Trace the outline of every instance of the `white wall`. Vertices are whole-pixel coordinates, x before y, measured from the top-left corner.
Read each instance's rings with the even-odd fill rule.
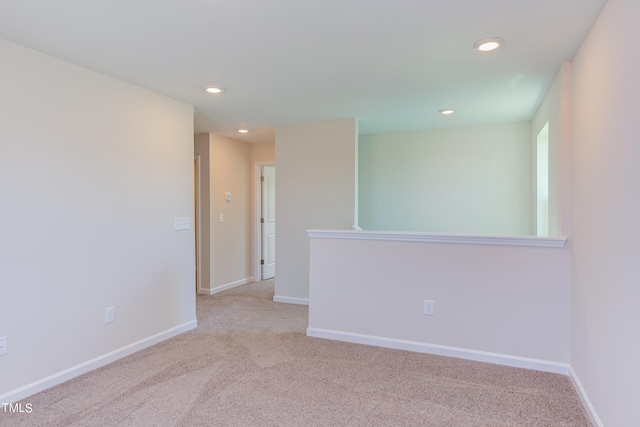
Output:
[[[549,202],[548,206],[549,216],[549,236],[571,237],[571,207],[572,135],[572,62],[566,62],[562,65],[531,122],[531,143],[532,178],[532,230],[535,230],[536,219],[536,174],[537,170],[536,141],[538,135],[547,122],[549,122]]]
[[[198,262],[199,276],[198,293],[210,294],[212,287],[213,280],[212,272],[214,265],[211,255],[211,201],[210,171],[211,165],[209,137],[208,132],[203,134],[198,134],[194,136],[194,154],[199,157],[200,169],[199,178],[198,203],[200,221],[197,226],[198,230],[199,244],[200,253]]]
[[[37,387],[54,384],[63,370],[71,369],[67,376],[81,372],[79,365],[87,362],[95,368],[96,360],[130,345],[143,346],[195,325],[194,231],[174,231],[174,217],[193,217],[193,107],[0,39],[0,201],[0,336],[7,336],[9,353],[0,357],[0,401],[7,401],[37,391]],[[115,323],[105,325],[105,307],[115,306]]]
[[[638,164],[640,157],[640,87],[638,80],[640,69],[637,42],[640,38],[640,2],[633,0],[609,0],[574,60],[574,163],[572,209],[573,248],[572,329],[572,356],[571,363],[604,425],[609,426],[640,426],[639,396],[640,372],[638,361],[640,350],[639,328],[640,322],[640,270],[638,260],[640,252],[640,168]]]
[[[489,352],[499,356],[494,362],[510,364],[520,358],[534,359],[553,370],[555,364],[567,364],[569,360],[570,283],[569,279],[570,253],[566,248],[530,247],[400,241],[366,240],[362,236],[346,240],[335,238],[311,238],[310,301],[309,330],[332,331],[335,338],[349,340],[354,334],[372,337],[370,344],[388,344],[398,340],[423,344],[428,353],[439,345],[462,350],[458,356],[474,358],[473,352]],[[433,317],[423,315],[424,299],[434,301],[435,312]],[[367,232],[356,232],[366,237]]]
[[[277,272],[275,283],[275,300],[294,302],[305,302],[308,297],[309,269],[309,243],[306,230],[313,228],[349,229],[354,222],[355,212],[355,183],[356,177],[355,162],[357,142],[357,124],[355,119],[340,120],[276,127],[276,159],[278,176],[276,198],[276,236]]]
[[[370,135],[361,135],[359,139],[359,225],[366,230],[418,231],[508,235],[531,235],[531,161],[530,122],[515,123]]]
[[[202,244],[201,253],[202,260],[201,271],[202,280],[200,292],[204,294],[211,294],[252,280],[250,263],[251,257],[251,170],[252,146],[246,142],[212,134],[197,134],[195,138],[195,152],[201,156],[201,167],[202,171],[200,196],[202,223],[200,232]],[[226,193],[231,193],[231,201],[226,201]],[[224,221],[219,222],[221,213]]]
[[[212,238],[211,255],[216,264],[213,270],[213,286],[218,287],[245,280],[250,280],[251,273],[250,263],[251,253],[251,195],[250,191],[251,163],[251,145],[246,142],[211,134],[210,138],[211,150],[211,174],[210,178],[211,198],[211,226]],[[225,200],[225,193],[231,193],[231,201]],[[220,222],[220,214],[223,214],[223,222]]]

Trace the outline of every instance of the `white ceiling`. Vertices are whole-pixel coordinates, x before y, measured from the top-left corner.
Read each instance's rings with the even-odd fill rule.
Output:
[[[358,117],[361,134],[529,120],[563,61],[572,58],[606,0],[203,0],[0,0],[0,37],[195,105],[195,133],[211,132],[251,142],[273,139],[273,127],[287,124]],[[478,39],[501,36],[506,44],[496,52],[480,54],[471,47]],[[224,86],[225,93],[214,96],[203,92],[207,85]],[[438,114],[439,108],[454,107],[457,113],[446,117]],[[241,126],[252,130],[244,136],[236,132]]]

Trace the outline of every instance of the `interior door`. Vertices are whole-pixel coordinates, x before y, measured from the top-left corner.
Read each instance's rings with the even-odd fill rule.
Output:
[[[261,259],[262,269],[262,280],[266,280],[275,277],[275,166],[264,166],[262,169],[262,215],[261,219],[262,231],[262,255]]]

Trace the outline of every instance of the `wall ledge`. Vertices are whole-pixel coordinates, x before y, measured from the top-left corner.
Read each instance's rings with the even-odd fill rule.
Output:
[[[412,232],[372,231],[342,230],[307,230],[308,236],[312,239],[332,239],[355,240],[395,241],[408,242],[439,243],[464,244],[485,245],[518,246],[559,248],[564,248],[568,238],[561,237],[519,236],[489,235],[455,234]]]

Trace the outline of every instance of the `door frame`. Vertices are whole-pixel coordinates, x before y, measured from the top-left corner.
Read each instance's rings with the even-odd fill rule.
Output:
[[[253,192],[254,208],[252,213],[253,235],[252,256],[253,276],[256,282],[262,281],[262,271],[260,262],[261,258],[262,244],[261,224],[260,222],[262,205],[261,201],[262,187],[260,179],[261,175],[261,168],[264,166],[276,166],[275,161],[254,161],[253,176]]]
[[[194,215],[195,250],[195,278],[197,285],[197,294],[201,294],[202,285],[201,274],[202,268],[201,245],[202,224],[201,219],[201,155],[194,155],[195,167],[195,184],[194,193],[195,201],[194,206],[195,210]]]

